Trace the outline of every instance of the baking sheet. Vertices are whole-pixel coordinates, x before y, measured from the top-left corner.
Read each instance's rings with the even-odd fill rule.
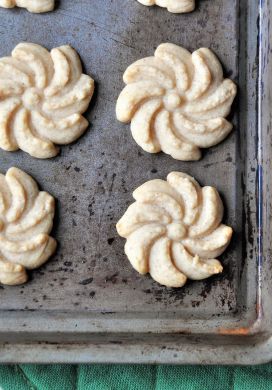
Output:
[[[194,337],[198,337],[199,349],[208,337],[218,340],[257,333],[268,323],[263,318],[260,284],[262,248],[260,244],[260,227],[262,188],[260,163],[263,158],[261,124],[258,115],[263,106],[258,98],[259,62],[258,23],[259,7],[249,0],[200,0],[194,13],[183,15],[172,15],[163,9],[144,7],[134,0],[61,0],[53,13],[34,15],[20,9],[8,10],[0,9],[0,57],[8,55],[17,43],[24,41],[39,43],[49,49],[65,44],[71,44],[81,56],[85,71],[96,80],[96,93],[87,115],[91,126],[81,139],[71,146],[62,147],[60,156],[47,161],[34,159],[22,152],[0,152],[1,171],[5,172],[10,166],[20,167],[33,176],[43,188],[55,196],[58,201],[54,232],[59,244],[56,255],[41,269],[33,272],[29,283],[20,287],[1,287],[0,309],[3,325],[0,319],[0,339],[5,343],[2,347],[1,361],[48,361],[49,357],[37,342],[57,343],[58,361],[160,361],[186,363],[190,361],[181,351],[185,349],[185,344],[192,342],[191,351],[195,348]],[[176,43],[192,51],[200,47],[210,47],[219,57],[224,67],[225,75],[238,83],[240,89],[231,116],[235,129],[224,142],[204,152],[200,162],[179,162],[164,154],[152,155],[143,152],[132,139],[129,127],[115,120],[115,105],[118,95],[123,88],[122,75],[127,66],[137,59],[152,55],[156,47],[163,42]],[[222,196],[225,206],[224,222],[234,228],[235,236],[229,248],[221,258],[224,268],[223,274],[201,282],[190,282],[181,289],[168,289],[158,285],[149,277],[142,277],[133,270],[123,252],[124,241],[116,233],[115,224],[132,200],[132,192],[138,185],[152,178],[164,178],[173,170],[186,172],[193,176],[203,185],[214,185]],[[153,358],[154,351],[174,341],[177,334],[187,335],[185,340],[176,338],[177,351],[162,358],[160,352]],[[210,362],[227,362],[227,352],[219,356],[210,355]],[[31,351],[38,352],[30,357],[21,346],[26,342]],[[93,347],[101,344],[100,353],[92,357]],[[156,341],[157,333],[168,334],[162,346],[162,336]],[[194,361],[200,364],[204,360],[195,352]],[[128,358],[129,342],[136,346]],[[117,343],[122,353],[112,354]],[[142,353],[151,341],[154,348]],[[261,5],[269,10],[270,0]],[[71,353],[76,344],[78,354]],[[265,11],[264,24],[269,16]]]

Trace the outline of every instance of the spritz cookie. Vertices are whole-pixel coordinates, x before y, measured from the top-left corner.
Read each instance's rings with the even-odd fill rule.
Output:
[[[16,6],[20,7],[25,8],[30,12],[35,13],[42,13],[52,11],[54,8],[55,0],[0,0],[0,6],[6,8],[12,8]]]
[[[195,0],[137,0],[142,4],[148,6],[158,5],[158,6],[162,7],[167,8],[168,11],[174,13],[185,13],[193,11],[195,8]]]
[[[87,109],[94,91],[94,82],[91,77],[82,73],[82,66],[78,55],[74,49],[69,46],[63,46],[52,49],[50,53],[40,45],[29,43],[21,43],[15,47],[11,57],[4,57],[0,59],[0,148],[10,152],[20,149],[34,157],[44,159],[56,156],[59,151],[55,144],[60,145],[68,144],[79,138],[85,131],[88,126],[88,122],[82,115]]]
[[[231,123],[225,119],[230,112],[231,106],[237,91],[236,86],[232,80],[224,78],[221,64],[211,50],[203,48],[191,53],[185,49],[173,44],[167,43],[159,46],[155,52],[154,57],[148,57],[137,61],[127,68],[123,77],[126,86],[121,93],[117,101],[116,112],[118,120],[125,123],[131,122],[132,135],[137,144],[147,152],[154,153],[162,151],[178,160],[198,160],[201,156],[200,148],[207,148],[219,143],[229,134],[233,127]]]
[[[0,282],[9,285],[16,285],[21,284],[27,281],[27,276],[26,269],[33,269],[37,268],[47,261],[54,252],[56,248],[56,240],[49,236],[52,228],[55,209],[55,202],[53,197],[46,192],[39,190],[37,184],[28,174],[17,168],[10,168],[5,175],[0,174]]]
[[[222,272],[223,268],[221,264],[216,258],[221,255],[229,244],[232,236],[232,228],[222,224],[223,206],[221,199],[216,189],[208,186],[203,188],[189,175],[179,172],[173,172],[168,175],[167,181],[157,179],[146,182],[134,191],[133,195],[135,202],[130,206],[117,224],[117,233],[126,239],[125,252],[134,269],[141,274],[149,273],[154,280],[163,285],[170,287],[181,287],[186,283],[187,279],[200,280]]]

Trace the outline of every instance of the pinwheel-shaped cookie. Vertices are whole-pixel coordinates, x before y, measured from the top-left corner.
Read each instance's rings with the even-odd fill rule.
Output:
[[[225,118],[230,112],[231,105],[236,94],[236,85],[229,79],[224,79],[221,65],[214,54],[209,49],[203,48],[191,53],[181,47],[168,43],[159,46],[155,52],[155,56],[142,59],[129,66],[124,75],[124,81],[127,85],[123,90],[118,98],[116,110],[118,120],[126,123],[131,121],[131,129],[134,140],[148,153],[156,153],[162,151],[178,160],[198,160],[201,156],[200,148],[206,148],[218,144],[228,135],[232,128],[232,124],[228,122]]]
[[[125,252],[132,265],[139,273],[144,274],[149,272],[153,279],[163,285],[171,287],[180,287],[184,285],[187,279],[200,280],[222,272],[221,262],[214,258],[223,253],[231,240],[232,232],[231,228],[221,223],[223,212],[222,200],[214,187],[201,187],[191,176],[178,172],[172,172],[167,176],[167,181],[159,180],[152,180],[145,183],[134,191],[133,196],[136,202],[131,205],[117,224],[117,230],[119,235],[127,239],[125,246]]]
[[[6,8],[12,8],[16,6],[20,7],[25,8],[30,12],[35,13],[40,13],[52,11],[54,7],[55,0],[0,0],[0,6]]]
[[[76,52],[69,46],[63,46],[53,49],[50,54],[45,48],[38,45],[29,43],[20,43],[13,51],[11,57],[0,58],[0,147],[7,151],[14,151],[20,149],[37,158],[49,158],[57,155],[58,149],[54,144],[69,144],[81,136],[88,126],[88,122],[81,114],[86,111],[94,91],[94,82],[92,78],[82,73],[80,60]]]
[[[137,0],[142,4],[148,6],[158,5],[158,6],[162,7],[167,8],[169,12],[176,13],[184,13],[193,11],[195,7],[195,0]]]
[[[31,177],[19,169],[15,168],[10,168],[5,176],[0,174],[0,282],[9,285],[16,285],[24,283],[27,279],[26,269],[33,269],[38,267],[48,260],[55,250],[56,246],[56,241],[49,236],[53,223],[55,206],[53,197],[46,192],[40,192],[36,183]]]

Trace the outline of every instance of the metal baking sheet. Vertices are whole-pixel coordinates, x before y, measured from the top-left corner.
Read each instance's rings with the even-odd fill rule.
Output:
[[[271,230],[271,86],[272,62],[269,47],[272,38],[269,23],[272,0],[255,1],[247,0],[198,0],[195,13],[183,15],[173,15],[158,7],[146,8],[134,0],[61,0],[53,13],[36,15],[17,9],[10,10],[0,9],[0,56],[9,55],[14,46],[23,40],[38,43],[50,49],[65,44],[71,44],[81,56],[85,69],[96,81],[96,95],[87,114],[91,124],[85,135],[75,144],[62,148],[60,156],[46,161],[34,159],[22,152],[10,153],[0,152],[0,168],[3,173],[11,166],[20,167],[30,174],[58,200],[54,232],[59,244],[56,255],[42,268],[32,273],[30,282],[20,287],[0,287],[0,362],[98,362],[217,363],[246,364],[267,361],[272,357],[271,333],[271,306],[268,301],[271,294],[271,250],[269,234]],[[200,47],[209,47],[216,52],[224,66],[225,74],[239,84],[239,94],[231,115],[236,129],[223,143],[206,151],[199,162],[179,162],[164,154],[152,155],[143,152],[132,139],[129,128],[115,120],[115,105],[117,97],[123,86],[122,75],[127,66],[137,59],[151,55],[159,44],[166,41],[178,44],[192,51]],[[151,278],[139,276],[132,268],[123,253],[124,241],[116,235],[115,224],[132,200],[131,193],[136,186],[152,178],[164,178],[171,170],[180,170],[195,176],[200,183],[217,187],[223,198],[226,209],[224,222],[234,227],[235,233],[231,246],[222,257],[225,273],[202,282],[191,282],[181,289],[167,289],[153,282]]]

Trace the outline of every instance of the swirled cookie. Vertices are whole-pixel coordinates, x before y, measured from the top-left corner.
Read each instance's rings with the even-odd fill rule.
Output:
[[[142,4],[148,6],[158,5],[158,6],[162,7],[167,8],[168,11],[174,13],[185,13],[193,11],[195,8],[195,0],[137,0]]]
[[[215,188],[211,187],[201,187],[191,176],[178,172],[172,172],[167,176],[167,181],[159,180],[150,180],[135,190],[133,196],[136,201],[130,206],[117,224],[117,230],[119,235],[127,239],[125,246],[125,252],[134,269],[143,274],[149,273],[155,281],[163,285],[171,287],[180,287],[184,285],[187,279],[200,280],[222,272],[222,264],[215,258],[224,252],[232,237],[232,228],[222,224],[223,206],[221,199]]]
[[[192,53],[174,44],[166,43],[159,46],[155,52],[155,56],[142,59],[134,63],[125,71],[123,79],[126,84],[117,101],[116,112],[118,120],[125,123],[131,122],[131,129],[134,140],[147,152],[154,153],[162,151],[178,160],[198,160],[201,156],[200,148],[206,148],[218,144],[230,133],[233,125],[224,118],[229,114],[232,103],[237,91],[236,85],[229,79],[224,79],[221,65],[216,57],[209,49],[203,48]]]
[[[27,278],[26,269],[34,269],[44,264],[54,252],[56,248],[56,241],[49,234],[52,228],[55,209],[54,198],[46,192],[40,191],[35,181],[27,174],[21,170],[16,168],[10,168],[5,175],[0,174],[0,282],[9,285],[17,285],[26,282]]]
[[[25,8],[30,12],[35,13],[40,13],[52,11],[54,7],[55,0],[0,0],[0,6],[6,8],[12,8],[16,6],[20,7]]]
[[[82,73],[80,60],[76,52],[69,46],[63,46],[54,49],[49,53],[44,47],[31,43],[20,43],[13,51],[11,57],[0,58],[0,147],[7,151],[14,151],[20,149],[37,158],[51,158],[58,154],[58,149],[54,144],[68,144],[74,141],[82,135],[88,126],[88,122],[81,114],[85,112],[93,95],[94,87],[94,82],[92,78]]]

